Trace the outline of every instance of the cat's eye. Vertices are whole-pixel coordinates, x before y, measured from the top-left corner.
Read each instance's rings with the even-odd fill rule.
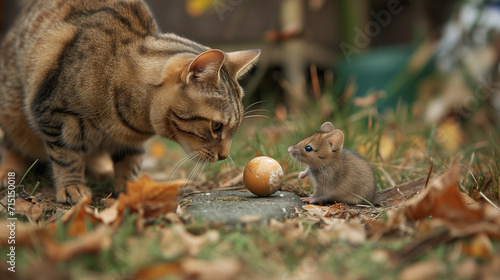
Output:
[[[314,150],[313,149],[310,145],[306,145],[308,146],[305,146],[305,150],[306,152],[310,152]]]
[[[221,131],[222,129],[222,125],[223,127],[222,123],[218,122],[212,122],[212,131],[215,133],[217,133]]]

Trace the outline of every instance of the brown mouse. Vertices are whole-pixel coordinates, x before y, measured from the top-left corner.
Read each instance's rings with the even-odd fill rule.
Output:
[[[319,204],[338,202],[350,204],[365,204],[372,201],[376,188],[376,183],[373,171],[369,162],[356,152],[343,148],[344,139],[344,135],[342,131],[334,128],[331,122],[326,122],[321,126],[320,131],[302,140],[296,144],[288,148],[290,155],[300,162],[306,163],[309,167],[304,171],[300,172],[299,179],[303,179],[309,175],[314,187],[314,193],[309,197],[300,199],[304,202]]]

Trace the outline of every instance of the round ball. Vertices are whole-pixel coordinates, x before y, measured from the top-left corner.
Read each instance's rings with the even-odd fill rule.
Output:
[[[249,191],[258,196],[269,196],[273,194],[278,190],[280,185],[283,178],[283,170],[279,163],[275,160],[269,157],[264,156],[260,156],[253,159],[247,164],[244,170],[243,179],[245,184]]]

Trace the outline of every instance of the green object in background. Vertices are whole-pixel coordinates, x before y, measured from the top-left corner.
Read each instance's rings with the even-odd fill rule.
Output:
[[[379,110],[394,108],[400,100],[407,103],[410,103],[415,100],[417,85],[422,78],[432,72],[434,68],[434,59],[430,59],[422,68],[415,71],[410,71],[407,67],[409,61],[416,48],[413,46],[402,45],[404,46],[395,46],[372,49],[357,55],[351,55],[350,60],[344,59],[340,60],[334,67],[337,77],[337,83],[339,83],[342,92],[350,78],[354,76],[357,90],[354,95],[358,97],[365,96],[372,90],[385,90],[388,95],[377,103]]]

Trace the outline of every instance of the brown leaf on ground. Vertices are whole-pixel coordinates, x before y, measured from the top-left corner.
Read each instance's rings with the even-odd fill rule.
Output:
[[[183,225],[174,225],[174,226],[162,229],[160,232],[161,236],[159,244],[158,244],[167,259],[176,256],[185,255],[193,257],[198,255],[199,253],[206,245],[219,241],[220,235],[217,231],[211,230],[199,235],[195,235],[187,231]]]
[[[202,280],[206,279],[209,280],[213,279],[224,280],[229,280],[236,279],[241,276],[244,267],[243,264],[235,259],[218,259],[209,261],[196,259],[186,259],[181,263],[182,273],[185,279],[198,279]]]
[[[470,243],[462,243],[461,249],[463,253],[470,256],[489,260],[493,258],[493,246],[491,241],[489,237],[484,233],[480,233],[473,237]]]
[[[302,206],[302,210],[299,210],[299,215],[301,218],[315,222],[319,222],[328,223],[327,220],[333,218],[344,219],[348,220],[350,219],[359,218],[363,220],[371,220],[374,216],[377,211],[374,207],[364,207],[352,206],[341,203],[337,203],[329,206],[320,206],[311,204],[307,204]]]
[[[111,229],[104,225],[100,225],[99,227],[85,235],[76,238],[65,242],[59,243],[55,242],[51,237],[47,236],[43,237],[43,243],[44,251],[49,260],[60,261],[65,261],[82,254],[96,254],[107,248],[109,248],[112,242],[111,239]]]
[[[33,236],[35,236],[42,231],[42,228],[36,227],[32,225],[18,221],[12,222],[13,221],[2,220],[0,223],[0,246],[4,246],[6,247],[12,245],[8,243],[10,237],[15,235],[15,246],[31,246],[33,243]],[[13,223],[15,224],[15,232],[12,232],[11,229],[14,229]]]
[[[69,223],[67,231],[67,235],[71,237],[85,235],[87,232],[85,225],[85,221],[99,221],[92,216],[92,209],[88,206],[91,201],[90,197],[86,196],[80,200],[80,202],[62,215],[61,219],[63,223]],[[16,245],[25,246],[32,246],[34,243],[43,245],[43,242],[47,237],[54,236],[56,231],[56,224],[50,223],[43,227],[30,226],[24,223],[18,221],[16,223],[16,231],[15,235],[16,239]],[[9,235],[8,221],[5,221],[7,225],[0,228],[0,244],[7,244],[7,239]]]
[[[81,199],[79,203],[66,212],[61,218],[61,222],[67,224],[66,237],[74,237],[67,241],[59,242],[54,240],[57,225],[54,223],[48,224],[44,227],[28,226],[22,223],[16,223],[16,246],[39,246],[43,248],[43,251],[49,260],[67,260],[75,256],[82,254],[95,254],[110,246],[111,242],[111,229],[103,225],[98,225],[96,229],[88,231],[87,226],[91,223],[100,223],[100,220],[94,217],[93,211],[89,206],[91,199],[88,195]],[[0,239],[3,244],[5,237],[8,237],[8,231],[4,237],[4,232],[0,230]]]
[[[20,214],[26,216],[31,221],[29,222],[35,223],[40,217],[43,213],[44,212],[44,208],[43,204],[39,202],[36,198],[32,197],[31,199],[27,199],[21,198],[16,199],[15,204],[16,210],[16,214]]]
[[[272,230],[276,230],[280,231],[283,237],[291,244],[296,241],[305,237],[308,233],[305,233],[302,221],[294,219],[286,219],[285,221],[281,222],[271,217],[269,224],[269,228]]]
[[[443,272],[445,268],[440,262],[432,261],[428,261],[424,262],[421,262],[413,264],[407,267],[403,270],[399,276],[399,280],[418,280],[437,279],[436,277]]]
[[[378,240],[385,236],[395,235],[399,235],[402,233],[408,233],[409,230],[414,231],[405,224],[406,219],[402,215],[398,214],[398,211],[393,209],[387,212],[387,220],[383,222],[375,220],[368,220],[366,221],[368,229],[368,235],[371,240]]]
[[[215,279],[226,280],[237,279],[243,271],[243,264],[234,259],[219,259],[208,261],[191,258],[187,258],[180,262],[162,263],[156,264],[139,269],[132,278],[135,279],[162,279],[170,277],[177,279]]]
[[[366,241],[366,237],[367,235],[365,227],[361,224],[360,219],[356,218],[358,216],[365,216],[365,214],[360,214],[360,212],[351,212],[355,207],[350,207],[341,203],[337,203],[330,206],[321,206],[309,204],[303,206],[304,211],[301,216],[301,217],[312,221],[319,222],[324,226],[318,230],[318,238],[321,244],[328,244],[332,242],[332,240],[337,239],[344,240],[352,244],[361,244]]]
[[[82,236],[88,234],[87,223],[97,224],[103,221],[94,216],[94,210],[89,206],[92,200],[90,196],[84,196],[76,205],[62,215],[61,219],[64,223],[69,225],[67,232],[67,236],[73,237],[74,236]]]
[[[337,239],[341,240],[346,241],[351,244],[357,245],[362,244],[367,240],[366,236],[367,236],[365,227],[361,223],[359,219],[348,220],[332,218],[333,219],[326,220],[327,225],[323,228],[318,230],[318,238],[322,244],[326,245]]]
[[[174,279],[179,277],[181,273],[181,268],[178,262],[171,263],[164,263],[156,264],[139,269],[134,275],[131,279],[159,279],[163,278],[174,277]]]
[[[139,213],[141,218],[146,219],[154,219],[165,213],[175,210],[177,205],[177,197],[179,189],[188,183],[188,180],[178,180],[164,183],[152,181],[147,175],[143,175],[137,182],[127,182],[127,192],[121,194],[114,204],[110,207],[96,214],[96,217],[103,220],[104,224],[109,224],[114,223],[121,224],[123,212],[127,207],[133,212]]]
[[[456,164],[449,170],[430,182],[429,186],[423,190],[422,194],[409,200],[402,210],[404,215],[409,221],[414,220],[420,220],[432,216],[434,221],[443,225],[450,230],[451,236],[458,237],[469,236],[480,233],[483,233],[500,238],[500,212],[488,204],[478,205],[473,205],[469,197],[467,202],[464,198],[465,194],[459,191],[460,165]]]
[[[200,235],[195,235],[190,233],[186,230],[184,226],[180,225],[175,225],[172,229],[175,236],[177,236],[176,240],[182,241],[186,248],[188,256],[196,256],[207,244],[217,242],[220,238],[220,234],[214,230],[210,230]]]
[[[322,206],[310,204],[306,204],[301,207],[305,210],[306,210],[309,215],[318,218],[329,218],[334,217],[339,218],[345,216],[348,211],[349,211],[348,207],[344,204],[340,203],[336,203],[329,206]],[[311,217],[311,219],[315,219],[313,218]]]

